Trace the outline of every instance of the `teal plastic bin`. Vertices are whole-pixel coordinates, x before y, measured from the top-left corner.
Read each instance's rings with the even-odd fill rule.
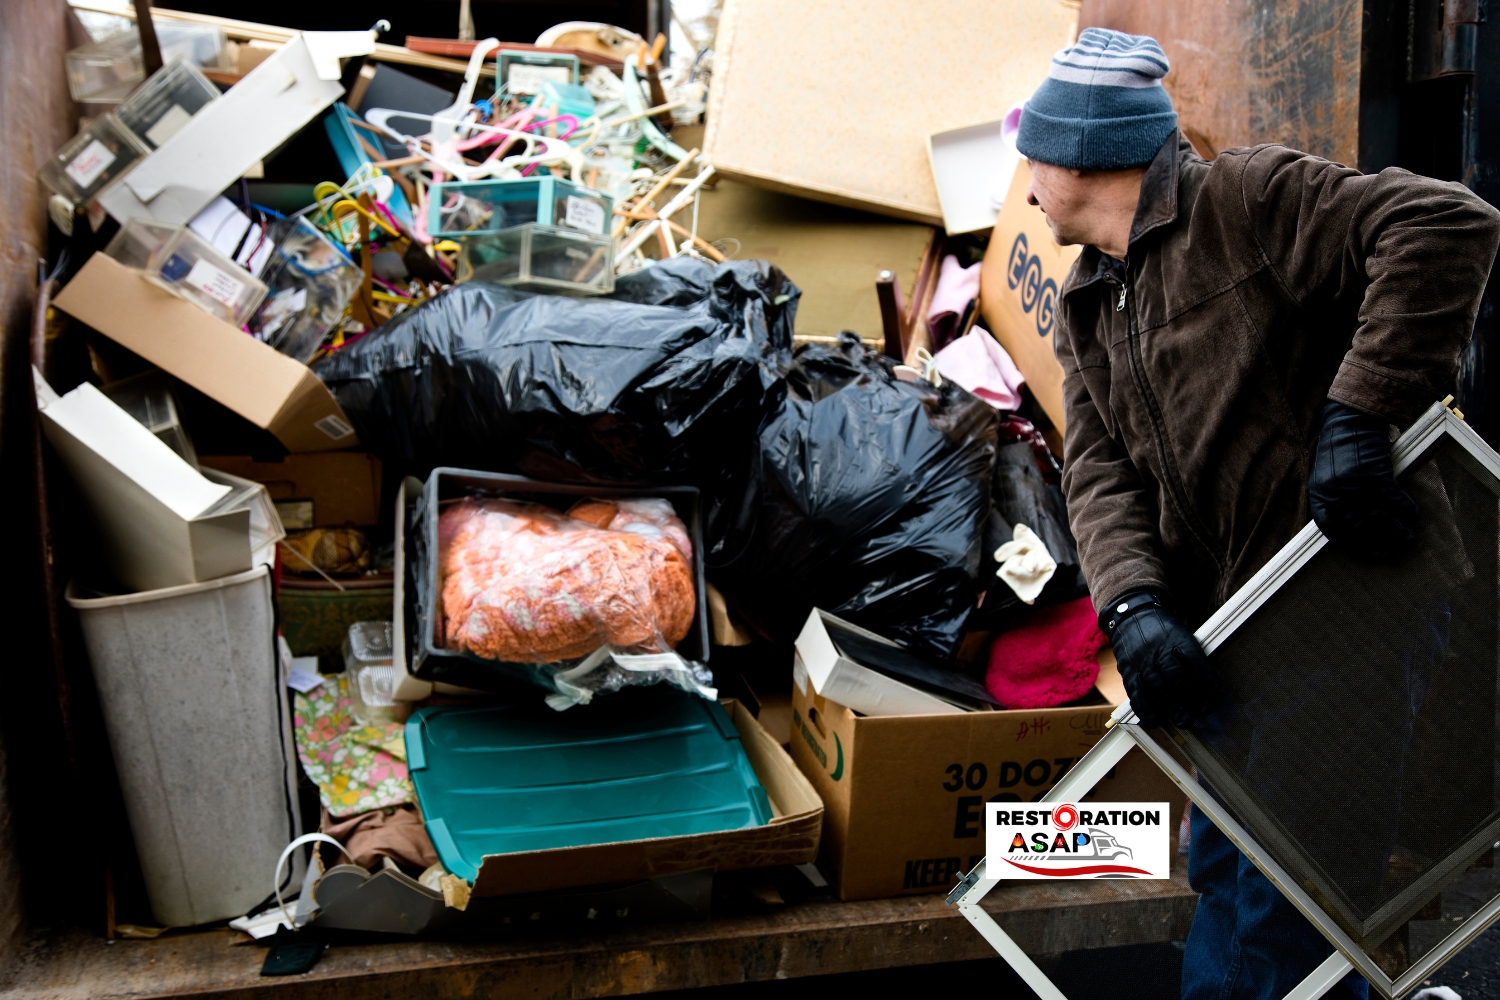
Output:
[[[487,855],[716,832],[766,825],[773,816],[769,801],[743,749],[738,731],[721,705],[671,688],[628,690],[566,712],[554,712],[539,699],[520,704],[427,706],[415,712],[405,728],[408,762],[429,833],[442,862],[450,872],[472,882]]]
[[[608,196],[594,189],[549,175],[503,180],[449,181],[433,184],[429,192],[427,228],[432,239],[469,237],[500,232],[528,223],[571,229],[594,235],[609,235],[613,218],[613,202]]]

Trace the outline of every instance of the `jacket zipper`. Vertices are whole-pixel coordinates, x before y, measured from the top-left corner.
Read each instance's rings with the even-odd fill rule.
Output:
[[[1185,525],[1213,560],[1222,579],[1225,570],[1224,565],[1186,501],[1185,491],[1179,479],[1175,465],[1170,459],[1163,423],[1154,395],[1148,387],[1144,374],[1144,363],[1140,353],[1139,336],[1135,328],[1133,309],[1126,313],[1127,329],[1127,352],[1137,389],[1145,403],[1155,437],[1165,480],[1173,501]],[[1125,260],[1124,277],[1115,308],[1118,312],[1124,310],[1130,283],[1128,255]]]

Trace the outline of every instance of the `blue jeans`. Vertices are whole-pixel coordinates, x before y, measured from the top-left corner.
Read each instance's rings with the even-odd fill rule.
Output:
[[[1192,809],[1189,878],[1192,887],[1200,896],[1183,959],[1182,1000],[1280,1000],[1335,950],[1317,930],[1199,809]],[[1353,971],[1324,996],[1333,1000],[1368,1000],[1369,984]]]

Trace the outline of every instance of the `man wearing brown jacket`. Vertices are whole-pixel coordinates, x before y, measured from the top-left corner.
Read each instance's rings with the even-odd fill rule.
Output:
[[[1374,560],[1394,557],[1415,538],[1416,507],[1394,480],[1388,434],[1451,392],[1500,238],[1500,214],[1462,187],[1391,169],[1374,176],[1276,145],[1228,150],[1206,163],[1181,139],[1169,98],[1159,83],[1169,64],[1154,39],[1089,28],[1054,60],[1050,74],[1023,111],[1017,146],[1034,164],[1029,200],[1043,208],[1058,243],[1086,245],[1063,287],[1055,351],[1065,371],[1065,491],[1084,572],[1136,711],[1143,721],[1192,725],[1216,704],[1212,671],[1192,633],[1312,518],[1330,540]],[[1189,876],[1201,896],[1184,961],[1183,998],[1281,998],[1332,951],[1329,946],[1260,873],[1195,810]],[[1353,973],[1328,996],[1365,997],[1369,986]]]

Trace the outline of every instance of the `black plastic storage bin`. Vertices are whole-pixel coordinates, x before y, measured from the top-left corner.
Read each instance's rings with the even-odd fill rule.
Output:
[[[408,669],[412,676],[423,680],[481,690],[496,690],[512,687],[518,679],[545,687],[537,664],[494,661],[444,648],[436,629],[441,588],[438,578],[438,516],[441,502],[471,496],[503,498],[538,503],[563,511],[580,499],[595,498],[606,500],[651,497],[667,500],[686,527],[693,547],[693,576],[696,602],[694,626],[676,649],[684,658],[707,664],[710,647],[710,630],[703,564],[699,489],[686,486],[554,484],[514,475],[441,467],[432,470],[414,507],[407,514],[402,549],[396,553],[396,573],[404,579],[404,614]]]

